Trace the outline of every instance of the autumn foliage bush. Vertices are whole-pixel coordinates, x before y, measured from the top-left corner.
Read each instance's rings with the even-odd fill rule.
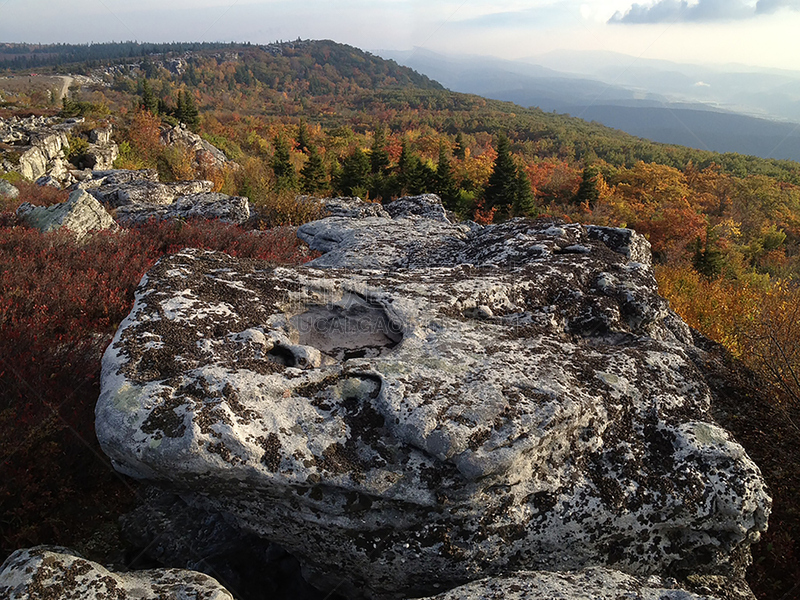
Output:
[[[249,233],[236,226],[213,222],[153,223],[128,231],[98,233],[79,246],[68,232],[43,233],[19,226],[0,226],[0,516],[0,530],[3,556],[19,547],[42,543],[78,544],[104,523],[112,522],[132,497],[130,483],[116,475],[99,449],[94,433],[94,408],[99,392],[100,359],[116,328],[131,308],[134,290],[144,273],[159,257],[186,247],[199,247],[284,264],[299,264],[310,258],[290,228]]]

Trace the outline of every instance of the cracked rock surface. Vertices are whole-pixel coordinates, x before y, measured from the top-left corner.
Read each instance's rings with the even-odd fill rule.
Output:
[[[120,472],[161,485],[226,516],[240,528],[281,545],[304,562],[304,572],[313,584],[353,597],[394,598],[431,595],[466,582],[522,570],[560,571],[603,566],[641,577],[702,575],[739,578],[748,562],[749,546],[765,530],[771,503],[759,471],[738,444],[711,419],[709,387],[690,359],[691,333],[657,293],[647,241],[630,231],[518,220],[486,228],[424,217],[417,201],[389,216],[332,217],[303,226],[298,234],[325,255],[302,267],[289,269],[198,250],[186,250],[160,261],[141,281],[133,308],[104,356],[101,395],[96,410],[98,439]]]
[[[233,600],[233,596],[214,579],[204,574],[178,569],[163,569],[125,573],[113,573],[98,564],[74,555],[69,549],[53,547],[37,547],[31,549],[19,550],[12,554],[0,568],[0,598],[11,600],[55,599],[60,600],[125,600],[129,599],[190,600]]]

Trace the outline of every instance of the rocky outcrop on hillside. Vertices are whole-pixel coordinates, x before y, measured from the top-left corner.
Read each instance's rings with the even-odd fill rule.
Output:
[[[223,152],[210,143],[188,129],[184,123],[174,126],[163,126],[161,130],[161,140],[164,145],[171,146],[183,146],[191,150],[194,154],[194,163],[197,168],[209,167],[220,169],[227,165],[239,167],[227,158]]]
[[[188,249],[159,261],[137,288],[135,304],[104,356],[96,425],[101,446],[122,473],[167,487],[199,509],[220,515],[247,534],[279,544],[301,561],[312,584],[356,599],[430,596],[480,578],[518,577],[519,582],[490,581],[452,597],[480,597],[480,588],[546,595],[563,583],[567,599],[609,586],[614,598],[636,591],[646,598],[695,598],[667,579],[725,582],[709,598],[748,598],[742,579],[751,545],[766,528],[771,503],[759,470],[729,434],[712,421],[710,388],[694,364],[691,332],[657,293],[647,241],[629,230],[517,220],[489,227],[450,224],[435,197],[417,197],[384,207],[389,216],[335,216],[302,226],[299,235],[324,255],[301,268],[289,269]]]
[[[82,241],[90,234],[97,231],[116,228],[117,224],[111,216],[97,200],[82,190],[77,190],[71,193],[67,202],[47,207],[34,206],[27,202],[20,205],[16,213],[19,220],[24,224],[44,232],[48,232],[60,229],[66,229],[73,233],[78,241]]]
[[[213,184],[209,181],[184,181],[165,183],[159,181],[158,173],[154,169],[134,170],[95,170],[87,174],[75,187],[86,191],[105,205],[111,208],[134,205],[147,205],[164,206],[169,205],[182,196],[207,193],[212,192]]]
[[[119,224],[129,227],[145,223],[150,220],[185,219],[193,218],[214,219],[230,223],[242,224],[251,217],[248,198],[212,192],[213,182],[201,180],[161,183],[155,170],[147,169],[137,171],[121,170],[95,171],[85,174],[75,187],[85,191],[110,208],[115,209],[115,218]]]
[[[72,121],[61,123],[59,118],[35,117],[23,118],[13,117],[9,119],[0,119],[0,141],[3,145],[2,164],[3,171],[16,171],[29,180],[34,180],[52,171],[59,174],[64,170],[63,162],[65,158],[65,152],[69,147],[67,134],[76,123]]]
[[[38,547],[14,552],[0,567],[0,598],[7,600],[51,599],[56,600],[78,599],[85,600],[102,600],[132,598],[147,598],[169,600],[199,599],[208,600],[233,600],[233,596],[214,579],[200,573],[174,569],[164,569],[126,573],[113,573],[96,563],[87,560],[64,548]]]
[[[251,216],[247,197],[231,196],[219,193],[199,193],[181,196],[168,205],[159,205],[134,203],[119,207],[116,211],[116,220],[122,225],[130,227],[142,224],[152,220],[162,221],[167,220],[199,218],[209,220],[217,220],[228,223],[241,224],[245,223]]]
[[[81,156],[72,159],[80,164],[72,165],[66,160],[70,145],[68,135],[76,131],[83,122],[82,118],[61,119],[56,117],[35,117],[0,119],[0,168],[4,171],[15,171],[31,181],[43,179],[43,184],[51,185],[53,181],[63,186],[71,184],[74,180],[70,172],[72,168],[86,168],[109,169],[118,155],[118,147],[111,139],[112,129],[109,123],[86,133],[90,143]]]

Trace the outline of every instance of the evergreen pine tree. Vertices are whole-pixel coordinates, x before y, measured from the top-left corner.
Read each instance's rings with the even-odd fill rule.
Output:
[[[379,127],[375,133],[372,146],[369,155],[371,172],[373,175],[384,174],[390,163],[389,155],[386,149],[386,140],[383,128]]]
[[[509,213],[516,197],[517,183],[517,169],[510,152],[510,144],[508,138],[500,133],[497,138],[496,149],[497,155],[484,194],[487,209],[497,207],[498,211]]]
[[[274,143],[275,149],[270,164],[276,178],[276,182],[275,186],[277,190],[287,190],[296,189],[297,185],[297,179],[295,171],[291,161],[290,151],[286,139],[281,136],[276,136]]]
[[[426,193],[431,188],[435,186],[435,173],[428,165],[423,163],[420,158],[409,149],[407,142],[403,140],[397,168],[397,183],[399,187],[399,194],[417,195],[422,193]]]
[[[499,133],[496,146],[497,156],[484,193],[485,204],[487,209],[497,208],[499,219],[523,215],[534,209],[534,199],[529,180],[523,171],[518,170],[510,151],[510,142],[505,135]]]
[[[309,138],[309,134],[307,126],[305,122],[301,120],[298,127],[298,134],[296,140],[298,150],[302,152],[306,153],[310,155],[311,143]]]
[[[458,199],[458,188],[456,184],[449,158],[448,157],[444,143],[440,143],[438,161],[435,176],[435,180],[436,184],[435,189],[436,193],[442,198],[444,204],[448,209],[453,210]]]
[[[458,132],[455,139],[455,146],[453,152],[454,157],[460,160],[464,160],[466,156],[466,148],[463,140],[463,136],[461,132]]]
[[[188,91],[184,90],[179,96],[179,98],[182,94],[182,116],[180,120],[188,125],[190,129],[196,129],[199,124],[199,112],[197,108],[192,95]]]
[[[146,78],[142,80],[142,86],[140,107],[148,111],[153,114],[158,114],[158,101],[151,88],[147,79]]]
[[[717,247],[715,237],[709,226],[707,227],[706,238],[704,243],[699,236],[697,237],[694,244],[694,251],[692,263],[696,271],[703,275],[708,279],[714,279],[720,275],[724,266],[724,255]]]
[[[366,153],[358,147],[355,151],[345,158],[342,163],[341,169],[337,174],[335,181],[337,191],[346,196],[351,196],[363,194],[367,191],[368,181],[370,170],[370,162]]]
[[[516,179],[516,193],[512,207],[512,216],[532,216],[535,209],[535,197],[533,193],[530,180],[523,169],[518,169]]]
[[[600,193],[597,184],[597,180],[599,173],[597,167],[590,165],[584,168],[582,175],[582,180],[575,198],[577,203],[587,202],[591,207],[599,199]]]
[[[307,193],[312,194],[321,190],[325,187],[326,181],[326,174],[322,159],[318,152],[313,145],[308,148],[308,159],[306,163],[300,171],[300,186],[302,190]]]

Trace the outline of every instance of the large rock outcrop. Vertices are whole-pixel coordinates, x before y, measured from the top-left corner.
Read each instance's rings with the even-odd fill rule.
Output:
[[[113,573],[98,564],[77,556],[68,549],[53,547],[39,547],[16,551],[0,566],[0,598],[7,600],[32,600],[36,599],[71,600],[149,599],[170,600],[233,600],[233,596],[211,577],[197,572],[175,569],[163,569],[124,573]]]
[[[160,221],[164,220],[196,218],[210,220],[217,220],[228,223],[242,224],[250,218],[249,202],[246,197],[234,196],[218,193],[197,193],[177,197],[172,203],[164,205],[145,203],[133,203],[121,206],[116,211],[116,219],[122,225],[130,227],[142,224],[152,220]],[[181,182],[186,184],[211,182]]]
[[[112,130],[111,124],[107,124],[81,134],[79,126],[84,122],[83,118],[62,119],[55,117],[33,117],[23,118],[13,117],[6,120],[0,118],[0,141],[7,149],[0,153],[0,170],[17,172],[29,180],[41,180],[43,184],[65,186],[75,182],[69,170],[74,167],[80,168],[111,169],[114,160],[118,157],[118,146],[111,140]],[[70,157],[78,164],[70,165],[67,159],[67,154],[70,149],[69,140],[70,133],[88,138],[89,143],[82,155]]]
[[[690,330],[657,294],[647,241],[630,231],[518,220],[495,226],[457,225],[409,213],[440,214],[431,197],[386,207],[392,216],[332,217],[301,227],[300,236],[325,255],[298,269],[276,268],[215,253],[189,249],[162,260],[141,282],[133,308],[103,358],[102,393],[96,409],[98,439],[120,472],[167,486],[206,509],[221,512],[244,530],[280,544],[304,562],[310,581],[353,597],[398,598],[433,594],[471,580],[523,570],[560,571],[602,566],[633,575],[742,577],[752,543],[766,527],[770,501],[758,469],[734,440],[711,420],[709,387],[693,364]]]
[[[226,166],[232,166],[237,169],[239,165],[229,160],[221,150],[188,129],[185,124],[181,123],[177,126],[163,126],[161,130],[161,142],[168,146],[182,146],[193,152],[195,167],[206,168],[210,167],[220,169]]]
[[[22,204],[17,211],[17,217],[25,224],[44,232],[48,232],[60,229],[67,229],[74,234],[79,242],[92,232],[107,229],[113,229],[118,226],[111,216],[97,200],[82,190],[76,190],[70,194],[68,201],[47,207],[34,206],[27,202]]]
[[[180,197],[211,192],[213,188],[212,182],[203,180],[160,183],[156,170],[144,169],[139,171],[123,170],[95,170],[77,184],[76,188],[85,190],[105,205],[114,208],[131,205],[166,206],[171,204]]]

